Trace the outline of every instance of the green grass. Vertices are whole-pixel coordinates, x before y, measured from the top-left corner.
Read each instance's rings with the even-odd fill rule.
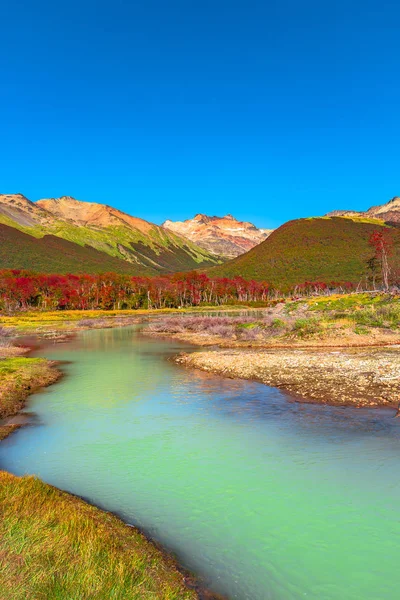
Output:
[[[400,328],[400,299],[387,293],[372,294],[365,293],[361,294],[338,295],[312,298],[294,302],[288,302],[285,307],[287,314],[292,315],[301,307],[306,310],[309,315],[308,320],[312,319],[318,321],[322,327],[328,324],[349,327],[354,326],[354,332],[360,335],[370,333],[371,329],[377,328],[395,331]],[[302,330],[301,323],[297,329]]]
[[[99,319],[117,317],[132,316],[157,313],[157,311],[147,311],[144,309],[136,310],[77,310],[55,311],[34,311],[20,312],[13,315],[4,315],[0,316],[0,324],[8,328],[16,328],[21,332],[27,332],[41,328],[47,330],[67,328],[71,324],[73,325],[82,319]],[[163,309],[159,312],[169,311],[171,309]]]
[[[330,296],[313,298],[308,299],[307,302],[309,309],[321,312],[328,312],[334,310],[361,309],[363,307],[380,304],[385,304],[392,301],[392,296],[381,293],[374,294],[362,293],[360,294],[334,295]]]
[[[339,217],[304,219],[287,222],[276,230],[263,242],[248,252],[220,266],[207,270],[210,276],[234,277],[239,275],[245,278],[266,281],[283,292],[305,282],[351,282],[357,285],[368,274],[367,261],[375,254],[368,241],[373,231],[383,229],[391,233],[394,241],[393,254],[390,260],[393,266],[400,266],[400,229],[387,226],[378,221],[372,223],[368,220]]]
[[[148,599],[181,600],[195,600],[198,594],[186,588],[173,560],[166,556],[136,530],[127,526],[114,516],[89,505],[77,498],[60,491],[32,477],[19,478],[0,470],[0,598],[10,600],[144,600]]]
[[[14,358],[7,358],[0,361],[0,378],[14,374],[19,372],[26,367],[30,369],[39,365],[43,364],[44,360],[40,358],[34,358],[16,357]]]
[[[393,329],[397,329],[400,325],[400,302],[388,304],[378,304],[366,307],[362,310],[351,313],[349,317],[354,320],[357,324],[372,327],[377,327]]]
[[[305,301],[309,310],[331,320],[338,319],[349,319],[358,324],[370,327],[377,327],[395,329],[400,326],[400,303],[399,298],[386,294],[357,294],[319,298],[315,298]]]
[[[246,322],[244,323],[239,323],[237,326],[237,328],[242,329],[246,329],[250,330],[255,328],[255,327],[259,326],[259,322]]]
[[[365,217],[347,216],[349,217],[343,216],[343,218],[347,218],[355,222],[367,223],[375,225],[384,226],[389,226],[381,219],[369,217]]]

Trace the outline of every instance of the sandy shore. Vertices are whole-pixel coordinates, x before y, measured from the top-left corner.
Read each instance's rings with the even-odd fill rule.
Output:
[[[178,364],[218,374],[225,377],[247,379],[259,381],[267,385],[281,388],[290,393],[295,399],[310,402],[359,407],[374,406],[398,407],[400,399],[400,348],[394,347],[385,348],[351,349],[332,350],[324,349],[315,350],[303,349],[246,350],[230,349],[211,350],[179,355],[175,359]]]

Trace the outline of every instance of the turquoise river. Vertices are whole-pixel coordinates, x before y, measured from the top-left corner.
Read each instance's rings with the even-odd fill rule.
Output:
[[[38,354],[66,362],[62,367],[66,375],[59,383],[32,397],[26,410],[33,414],[31,424],[17,431],[0,445],[0,467],[17,474],[37,474],[41,479],[120,515],[125,521],[137,525],[177,556],[181,563],[201,577],[208,586],[234,600],[397,600],[400,596],[399,572],[400,550],[400,419],[393,419],[394,411],[339,408],[294,403],[283,392],[255,383],[231,380],[184,369],[167,360],[182,350],[196,350],[182,344],[145,337],[137,327],[84,331],[67,344],[53,344],[41,349]]]

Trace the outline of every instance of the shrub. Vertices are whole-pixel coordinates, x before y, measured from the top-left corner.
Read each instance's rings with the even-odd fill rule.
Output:
[[[9,347],[13,344],[12,343],[11,339],[12,333],[8,328],[0,326],[0,347]]]
[[[0,336],[4,338],[13,336],[13,332],[9,328],[1,326],[0,327]]]
[[[295,321],[293,329],[295,333],[298,337],[306,337],[314,335],[320,332],[321,328],[320,324],[318,320],[314,318],[302,318]]]
[[[207,328],[206,333],[212,335],[228,338],[232,337],[235,331],[235,329],[232,325],[226,324],[214,324],[214,325]]]
[[[278,318],[274,318],[271,324],[272,327],[277,328],[282,328],[286,327],[286,323],[282,320]]]
[[[365,335],[369,334],[369,329],[366,327],[362,325],[356,325],[354,330],[357,335]]]
[[[357,324],[373,327],[384,327],[397,328],[400,323],[400,303],[394,303],[365,307],[364,309],[356,311],[349,315]]]
[[[240,339],[244,341],[253,341],[257,339],[263,332],[263,328],[262,330],[259,326],[253,326],[255,327],[244,329],[242,330],[241,334]]]

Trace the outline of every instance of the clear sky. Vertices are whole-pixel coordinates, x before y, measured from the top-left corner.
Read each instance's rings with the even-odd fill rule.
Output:
[[[322,214],[335,208],[364,209],[400,194],[400,5],[397,1],[347,0],[140,0],[67,0],[1,2],[0,99],[0,193],[21,192],[31,199],[69,195],[83,200],[107,203],[153,222],[188,218],[199,212],[221,215],[228,212],[262,226],[275,226],[291,218]]]

